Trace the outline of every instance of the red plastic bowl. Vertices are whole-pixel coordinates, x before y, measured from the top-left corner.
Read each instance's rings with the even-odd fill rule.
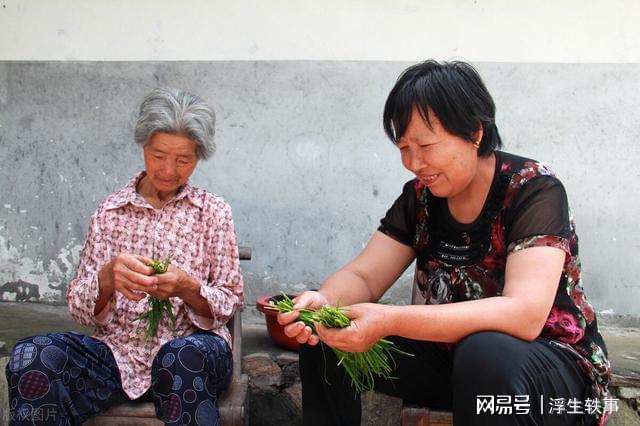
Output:
[[[293,338],[288,337],[284,333],[284,327],[277,322],[277,311],[267,308],[272,304],[268,303],[273,299],[280,296],[263,296],[257,299],[256,304],[257,309],[265,314],[265,316],[268,333],[272,340],[281,347],[289,350],[298,351],[300,344]],[[296,297],[293,295],[287,295],[291,298]]]

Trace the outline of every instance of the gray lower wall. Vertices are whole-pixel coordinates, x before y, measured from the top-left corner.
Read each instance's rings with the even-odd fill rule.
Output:
[[[252,304],[258,295],[316,287],[327,275],[347,262],[364,246],[382,216],[410,175],[402,169],[397,151],[384,137],[380,118],[386,94],[407,63],[389,62],[238,61],[226,62],[0,62],[0,300],[63,301],[65,285],[73,276],[91,213],[103,197],[123,186],[143,166],[141,150],[131,140],[135,111],[144,94],[158,85],[183,87],[209,100],[218,113],[216,158],[198,165],[193,182],[225,198],[233,208],[239,243],[253,247],[253,261],[244,264],[247,304]],[[639,64],[563,64],[481,63],[477,65],[498,105],[498,124],[508,151],[546,161],[558,172],[567,187],[580,238],[585,288],[597,310],[612,310],[623,315],[640,313],[638,198],[640,191]],[[410,270],[389,293],[393,301],[408,301]]]

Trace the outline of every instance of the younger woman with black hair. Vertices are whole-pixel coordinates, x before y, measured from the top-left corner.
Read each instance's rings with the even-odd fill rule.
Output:
[[[345,329],[330,329],[317,325],[317,336],[297,318],[297,311],[278,315],[286,333],[303,344],[300,355],[304,424],[357,425],[360,421],[360,400],[331,350],[322,350],[320,343],[350,352],[366,351],[381,338],[390,337],[400,349],[415,356],[396,355],[392,380],[377,380],[376,390],[435,408],[452,409],[455,425],[567,424],[604,424],[607,416],[601,403],[606,397],[610,371],[605,344],[598,331],[594,311],[582,291],[577,238],[564,187],[551,170],[542,163],[500,151],[501,141],[495,122],[495,104],[475,68],[464,62],[439,63],[431,60],[409,67],[400,77],[388,96],[384,112],[384,129],[399,151],[403,166],[415,175],[388,211],[364,250],[351,262],[328,278],[317,292],[305,292],[295,299],[297,308],[318,308],[325,304],[345,306],[353,323]],[[417,284],[426,303],[407,307],[375,303],[415,259]],[[487,400],[500,398],[506,410],[487,410]]]

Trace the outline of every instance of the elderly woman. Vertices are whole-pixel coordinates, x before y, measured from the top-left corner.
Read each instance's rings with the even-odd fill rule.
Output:
[[[501,142],[495,122],[495,105],[476,70],[468,63],[427,61],[408,68],[400,77],[388,96],[384,112],[384,130],[398,149],[403,166],[416,176],[403,189],[363,251],[350,263],[329,277],[317,292],[305,292],[295,299],[297,308],[318,308],[325,304],[346,306],[352,322],[346,329],[330,329],[317,325],[317,336],[298,319],[298,311],[278,315],[286,333],[302,343],[300,362],[304,424],[359,425],[360,401],[332,352],[316,346],[319,340],[328,346],[351,352],[365,351],[380,339],[389,335],[398,347],[414,356],[395,355],[393,380],[377,379],[374,389],[434,408],[452,409],[456,425],[568,424],[604,422],[602,399],[606,397],[610,370],[605,345],[598,331],[593,308],[586,300],[581,283],[577,239],[563,184],[548,167],[539,162],[500,151]],[[400,306],[375,303],[415,259],[417,283],[427,304]]]
[[[13,424],[29,424],[40,419],[46,424],[77,424],[117,403],[137,399],[147,393],[153,399],[158,417],[167,424],[219,424],[216,397],[228,384],[232,371],[231,340],[226,324],[243,301],[243,288],[231,210],[221,198],[190,184],[188,180],[200,160],[209,158],[214,152],[214,111],[198,96],[176,89],[156,89],[141,103],[134,138],[142,148],[146,171],[136,174],[124,188],[106,198],[92,216],[76,277],[68,286],[67,301],[73,317],[83,324],[96,327],[92,337],[72,333],[55,333],[23,339],[14,348],[7,370]],[[149,296],[172,302],[175,326],[167,315],[161,321],[156,335],[145,338],[148,320],[137,318],[149,310]],[[165,273],[155,275],[151,260],[170,258],[170,266]]]

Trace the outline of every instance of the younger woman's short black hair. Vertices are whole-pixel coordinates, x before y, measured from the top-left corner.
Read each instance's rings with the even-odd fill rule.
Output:
[[[430,128],[429,109],[435,114],[448,132],[474,143],[474,136],[482,125],[483,133],[478,152],[480,156],[487,156],[503,145],[495,123],[495,104],[476,69],[470,64],[462,61],[440,62],[432,59],[408,67],[400,76],[390,92],[385,105],[383,119],[385,133],[395,143],[405,132],[410,121],[414,105],[422,116],[426,123]]]

